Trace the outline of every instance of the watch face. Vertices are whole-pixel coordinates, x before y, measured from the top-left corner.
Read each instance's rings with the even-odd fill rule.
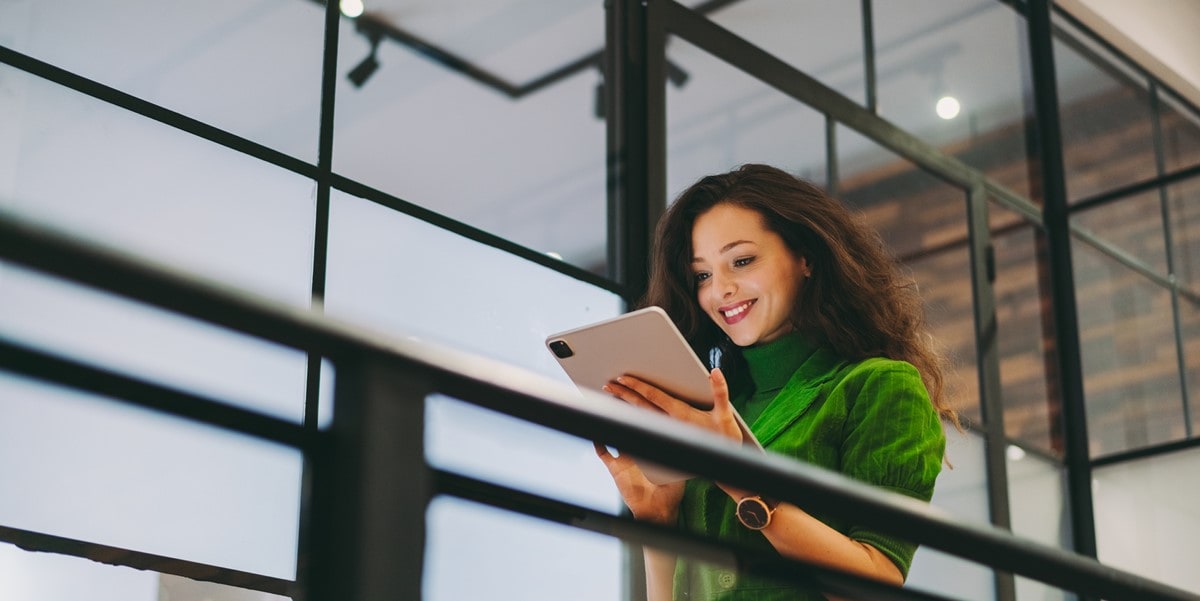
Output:
[[[770,511],[765,503],[760,498],[750,497],[740,501],[737,506],[737,515],[740,521],[748,528],[755,530],[760,530],[764,528],[769,524],[770,518]]]

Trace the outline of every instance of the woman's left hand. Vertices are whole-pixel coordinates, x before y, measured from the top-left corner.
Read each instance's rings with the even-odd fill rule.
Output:
[[[719,368],[711,371],[709,376],[714,402],[712,410],[697,409],[686,401],[676,398],[656,387],[633,376],[626,375],[617,378],[606,387],[607,392],[633,405],[661,412],[681,421],[709,430],[738,442],[743,441],[743,435],[734,417],[734,413],[730,400],[727,382]]]

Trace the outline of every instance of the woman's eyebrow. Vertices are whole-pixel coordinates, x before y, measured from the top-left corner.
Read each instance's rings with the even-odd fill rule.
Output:
[[[718,254],[723,254],[736,247],[743,244],[753,244],[753,241],[742,239],[744,240],[736,240],[725,245],[719,250]],[[693,257],[692,262],[694,263],[703,262],[704,259],[697,257]]]

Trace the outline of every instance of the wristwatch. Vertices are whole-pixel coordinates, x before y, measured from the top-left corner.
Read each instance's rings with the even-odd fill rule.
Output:
[[[773,515],[779,504],[778,501],[757,495],[742,498],[737,504],[736,509],[737,518],[744,526],[752,530],[761,530],[769,526]]]

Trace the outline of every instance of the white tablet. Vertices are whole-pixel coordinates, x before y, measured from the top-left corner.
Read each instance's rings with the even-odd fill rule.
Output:
[[[549,336],[545,343],[569,377],[580,388],[602,392],[602,387],[620,375],[631,375],[645,381],[682,400],[702,409],[710,409],[713,403],[707,370],[662,308],[652,306],[602,321]],[[660,484],[690,478],[687,474],[641,462],[645,474],[654,482]],[[747,445],[762,450],[762,448],[736,410],[735,416]]]

